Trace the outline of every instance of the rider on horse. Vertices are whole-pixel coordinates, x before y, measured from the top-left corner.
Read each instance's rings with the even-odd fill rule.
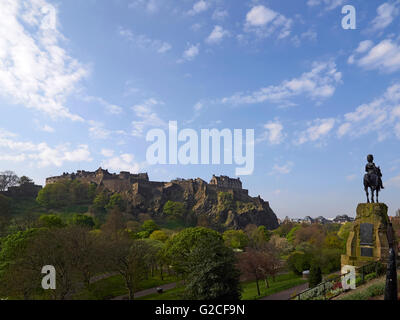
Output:
[[[368,175],[373,174],[377,175],[378,176],[379,186],[382,189],[384,189],[382,181],[382,174],[379,166],[377,167],[373,161],[374,160],[373,155],[368,155],[367,158],[368,163],[366,165],[365,171],[366,171]]]

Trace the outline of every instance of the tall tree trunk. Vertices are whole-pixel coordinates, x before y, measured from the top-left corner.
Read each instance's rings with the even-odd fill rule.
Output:
[[[256,284],[257,288],[258,296],[260,296],[260,288],[259,287],[258,278],[256,278]]]
[[[268,279],[266,276],[264,280],[265,282],[266,288],[268,289],[269,288],[269,284]]]

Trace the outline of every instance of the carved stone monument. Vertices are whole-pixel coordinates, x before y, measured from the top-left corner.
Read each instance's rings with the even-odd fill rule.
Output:
[[[387,215],[388,207],[382,203],[363,203],[358,205],[357,210],[357,215],[349,235],[346,246],[346,254],[341,256],[341,262],[342,266],[347,265],[352,265],[358,267],[374,261],[380,261],[385,264],[387,263],[389,255],[389,250],[390,246],[388,238],[388,233],[393,232]]]

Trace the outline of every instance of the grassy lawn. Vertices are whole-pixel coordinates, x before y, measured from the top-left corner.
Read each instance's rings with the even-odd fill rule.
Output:
[[[157,293],[145,296],[145,297],[138,298],[135,300],[183,300],[183,293],[185,289],[184,286],[180,285],[173,289],[163,292],[165,293],[159,294]]]
[[[91,290],[84,289],[79,293],[73,296],[75,300],[107,300],[115,297],[124,295],[128,294],[124,281],[123,277],[119,275],[115,275],[105,279],[100,280],[96,282],[91,285]],[[156,287],[165,284],[172,283],[176,281],[175,277],[165,275],[163,281],[158,275],[148,279],[141,282],[139,287],[137,291],[143,290]]]
[[[277,276],[274,283],[271,279],[270,281],[270,289],[266,289],[264,281],[259,281],[261,296],[257,296],[257,292],[256,285],[255,281],[251,282],[242,283],[243,292],[242,293],[242,300],[255,300],[265,296],[285,290],[289,289],[298,285],[308,282],[297,275],[291,274],[286,274]],[[173,289],[167,291],[162,294],[153,294],[143,297],[136,299],[137,300],[181,300],[183,299],[182,295],[184,290],[184,286],[180,286]]]
[[[275,280],[269,279],[269,288],[266,288],[264,281],[259,281],[260,293],[262,294],[258,297],[257,289],[255,281],[243,283],[242,300],[254,300],[285,290],[289,289],[307,282],[307,280],[302,279],[301,276],[298,276],[292,273],[288,273],[290,274],[285,274],[277,276]]]

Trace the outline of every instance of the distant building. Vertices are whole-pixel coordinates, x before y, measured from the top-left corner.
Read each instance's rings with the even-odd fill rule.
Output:
[[[333,222],[336,223],[343,224],[349,222],[353,222],[354,220],[354,218],[352,218],[346,215],[338,215],[334,220],[333,218]]]
[[[18,186],[9,187],[7,191],[4,191],[0,192],[2,195],[13,198],[28,198],[37,197],[37,196],[39,192],[42,188],[42,186],[38,185],[36,185],[32,182],[28,182]]]

